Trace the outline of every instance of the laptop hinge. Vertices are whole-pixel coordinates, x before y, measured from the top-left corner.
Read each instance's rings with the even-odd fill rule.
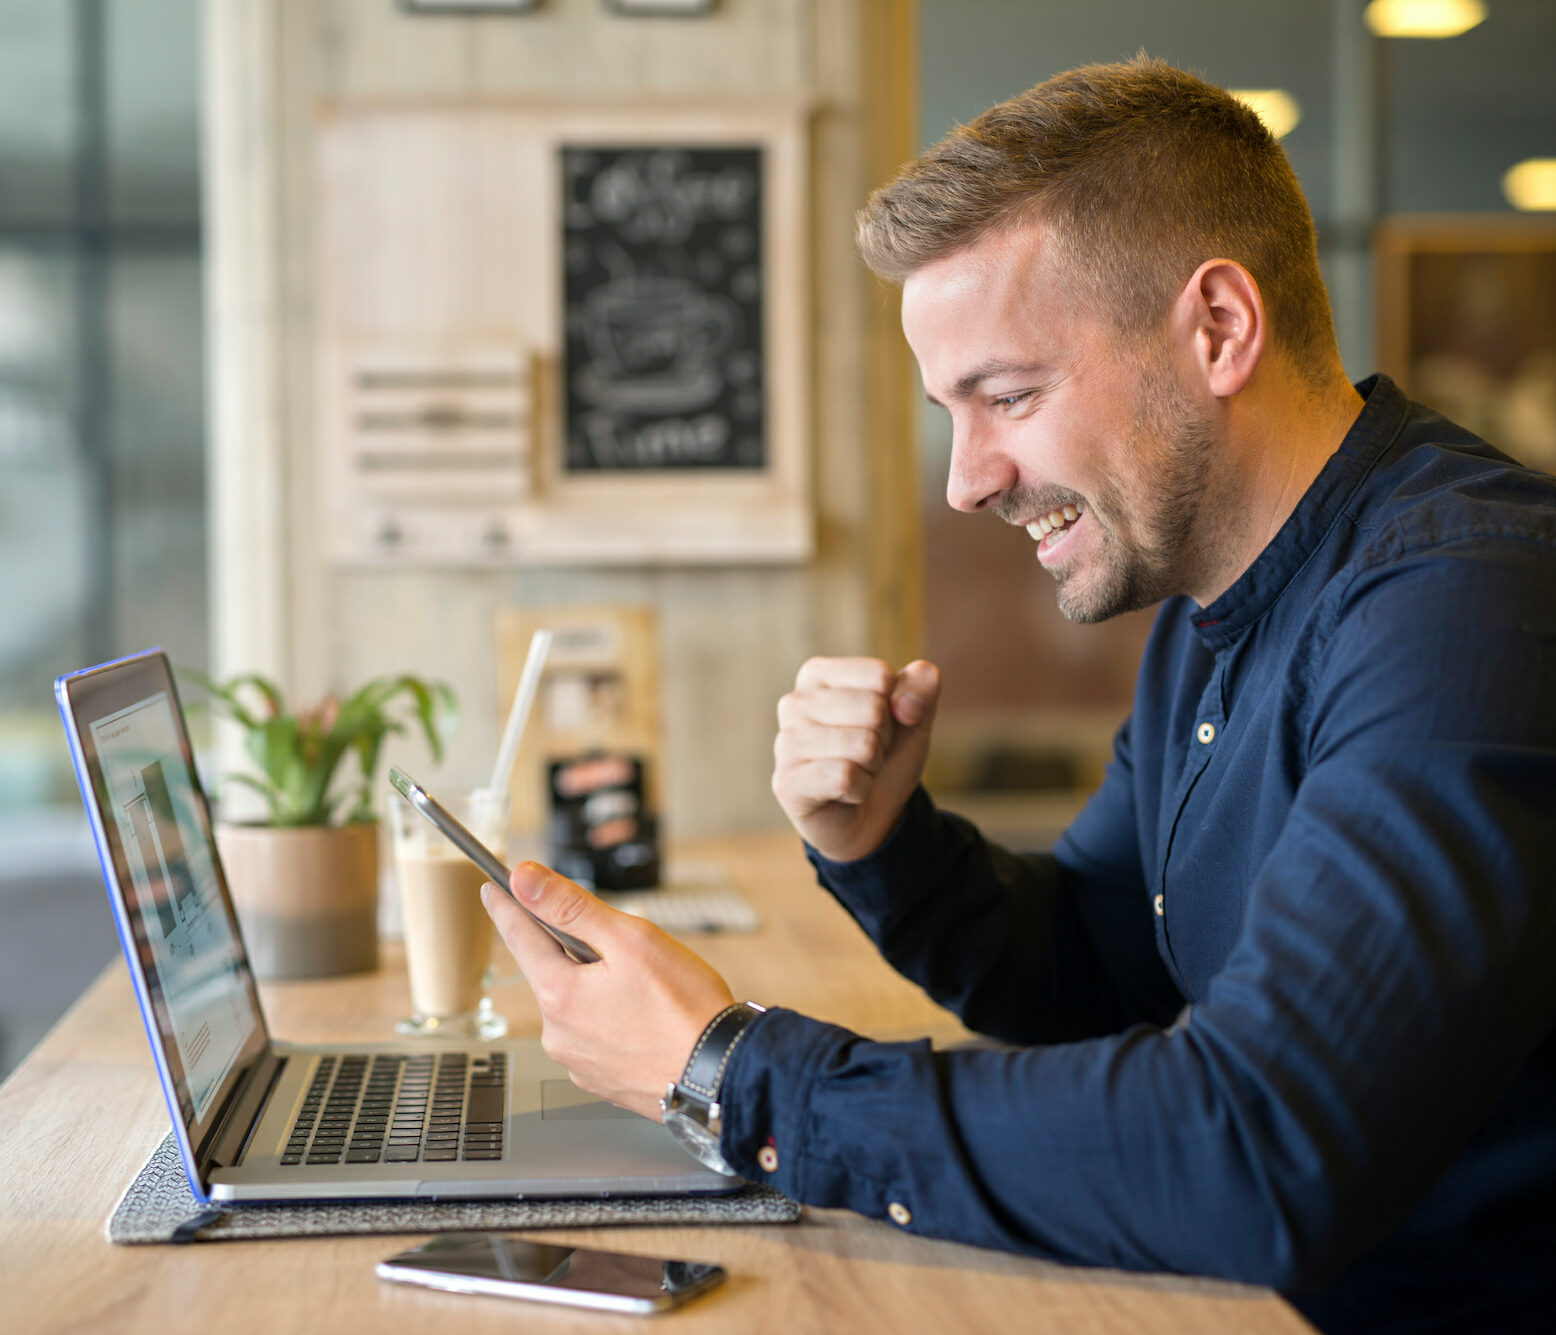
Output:
[[[266,1049],[244,1080],[239,1082],[217,1122],[207,1143],[211,1147],[204,1161],[204,1168],[232,1166],[241,1160],[287,1062],[286,1058]]]

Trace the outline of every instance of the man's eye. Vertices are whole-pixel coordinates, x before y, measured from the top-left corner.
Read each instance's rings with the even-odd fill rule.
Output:
[[[1007,408],[1015,406],[1030,397],[1030,392],[1021,392],[1012,394],[994,397],[993,403],[996,407]]]

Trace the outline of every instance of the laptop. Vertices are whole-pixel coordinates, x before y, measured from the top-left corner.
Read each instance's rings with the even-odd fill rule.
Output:
[[[170,665],[159,649],[59,677],[56,694],[122,944],[190,1187],[200,1201],[230,1202],[347,1199],[453,1199],[684,1195],[735,1191],[743,1179],[709,1171],[678,1146],[662,1126],[582,1093],[533,1040],[471,1041],[423,1040],[326,1046],[279,1042],[269,1032],[224,876]]]

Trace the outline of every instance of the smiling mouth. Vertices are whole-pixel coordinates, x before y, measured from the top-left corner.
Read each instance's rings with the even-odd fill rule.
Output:
[[[1065,504],[1025,525],[1027,533],[1041,546],[1054,544],[1063,532],[1086,512],[1084,503]]]

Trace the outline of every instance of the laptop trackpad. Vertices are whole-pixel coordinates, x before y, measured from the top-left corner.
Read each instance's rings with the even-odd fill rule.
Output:
[[[581,1089],[568,1080],[546,1079],[541,1081],[542,1120],[595,1120],[625,1118],[632,1119],[638,1117],[635,1113],[616,1106]]]

